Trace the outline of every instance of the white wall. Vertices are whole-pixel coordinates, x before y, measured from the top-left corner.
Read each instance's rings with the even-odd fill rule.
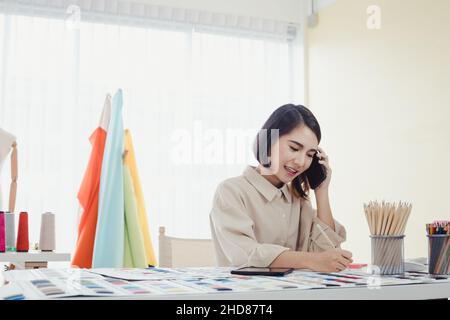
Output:
[[[368,261],[370,257],[369,231],[363,214],[363,203],[373,200],[409,201],[413,203],[413,211],[406,230],[406,257],[427,256],[427,241],[425,235],[425,224],[436,219],[450,219],[450,186],[450,147],[450,41],[450,1],[446,0],[338,0],[319,13],[319,26],[309,31],[309,88],[310,105],[321,123],[323,131],[323,145],[330,155],[334,174],[332,185],[332,205],[336,216],[347,226],[348,232],[347,248],[354,252],[359,261]],[[381,30],[369,30],[366,26],[367,15],[366,10],[369,5],[378,5],[381,10]]]
[[[299,22],[301,18],[301,0],[133,0],[136,2],[140,2],[164,6],[191,9],[202,11],[225,13],[254,17],[258,17],[273,20],[292,22]]]

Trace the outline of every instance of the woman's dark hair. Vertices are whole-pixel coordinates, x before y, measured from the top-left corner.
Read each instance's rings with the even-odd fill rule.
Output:
[[[256,158],[261,165],[267,168],[271,166],[269,159],[271,152],[272,145],[276,142],[276,138],[288,134],[297,127],[304,125],[313,131],[320,144],[321,136],[321,131],[319,123],[311,111],[307,108],[301,105],[286,104],[275,110],[264,124],[256,137],[253,150]],[[308,199],[308,194],[310,187],[304,171],[292,181],[293,190],[297,195],[306,200]],[[275,131],[277,134],[273,135]]]

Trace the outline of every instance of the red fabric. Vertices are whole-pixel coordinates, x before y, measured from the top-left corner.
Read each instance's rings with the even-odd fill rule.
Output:
[[[92,150],[89,162],[81,185],[78,194],[78,199],[83,210],[78,229],[78,238],[76,247],[72,262],[72,266],[82,268],[91,268],[98,213],[100,180],[103,157],[107,132],[99,127],[94,132],[90,137],[90,141],[92,146]]]

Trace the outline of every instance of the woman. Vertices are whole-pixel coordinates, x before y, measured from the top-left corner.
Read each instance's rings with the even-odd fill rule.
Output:
[[[352,261],[352,254],[339,248],[340,244],[345,241],[346,235],[344,227],[334,220],[331,211],[328,191],[331,178],[331,170],[328,157],[324,151],[318,146],[321,138],[320,126],[312,113],[306,107],[289,104],[278,108],[268,119],[259,133],[255,143],[254,153],[259,163],[257,168],[248,166],[241,176],[228,179],[221,183],[217,188],[210,217],[212,234],[219,266],[287,267],[300,269],[305,268],[315,271],[330,272],[343,271]],[[310,166],[315,153],[320,158],[319,163],[326,168],[326,179],[314,190],[316,199],[317,210],[313,209],[309,200],[309,186],[305,172]]]

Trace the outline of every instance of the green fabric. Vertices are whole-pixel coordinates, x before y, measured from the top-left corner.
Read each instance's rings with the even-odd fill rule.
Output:
[[[133,260],[131,255],[131,251],[127,229],[126,223],[125,221],[124,240],[125,240],[124,247],[124,258],[123,267],[126,268],[133,268]]]
[[[130,170],[127,165],[124,165],[124,185],[125,219],[125,233],[126,237],[125,250],[124,264],[126,267],[143,268],[147,268],[147,262],[144,243],[144,239],[142,233],[139,222],[138,212],[134,188]]]

